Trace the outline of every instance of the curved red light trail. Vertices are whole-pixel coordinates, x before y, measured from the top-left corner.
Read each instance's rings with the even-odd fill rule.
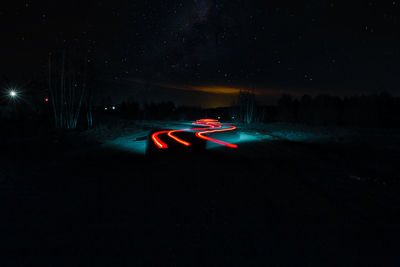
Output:
[[[175,130],[173,131],[169,131],[167,134],[169,137],[182,144],[186,146],[190,146],[191,144],[188,142],[184,141],[173,135],[173,133],[183,131],[185,130]]]
[[[198,131],[195,135],[199,138],[213,142],[232,148],[237,148],[237,145],[224,142],[204,135],[207,134],[218,132],[231,131],[236,129],[236,126],[226,125],[222,125],[218,120],[210,119],[202,119],[192,123],[195,125],[204,126],[206,128],[197,128],[177,130],[163,131],[157,132],[152,134],[151,138],[158,148],[163,149],[167,149],[168,145],[162,141],[158,136],[162,134],[167,134],[171,138],[185,146],[191,146],[191,144],[177,137],[173,134],[177,132]],[[227,128],[221,128],[223,127],[229,127]]]
[[[236,127],[235,126],[227,125],[222,125],[224,126],[231,127],[227,129],[218,129],[205,131],[197,132],[196,135],[199,139],[200,138],[217,143],[225,146],[233,148],[237,148],[238,146],[234,144],[232,144],[218,140],[215,139],[210,137],[204,136],[204,134],[214,133],[216,132],[231,131],[236,129]]]
[[[167,149],[168,147],[168,145],[164,143],[164,142],[160,140],[158,136],[161,134],[164,134],[170,132],[168,131],[162,131],[154,133],[153,133],[151,137],[154,143],[161,149]]]

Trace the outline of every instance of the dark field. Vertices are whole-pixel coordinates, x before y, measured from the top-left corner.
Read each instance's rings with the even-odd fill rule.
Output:
[[[393,131],[333,129],[301,129],[297,126],[285,125],[238,127],[239,149],[219,147],[197,152],[165,153],[149,156],[138,153],[147,141],[134,141],[153,128],[162,127],[163,123],[144,123],[127,127],[123,132],[114,134],[84,133],[59,134],[52,132],[27,133],[16,128],[3,133],[0,149],[0,209],[1,249],[0,266],[398,266],[400,191],[398,171],[400,155],[399,134]]]

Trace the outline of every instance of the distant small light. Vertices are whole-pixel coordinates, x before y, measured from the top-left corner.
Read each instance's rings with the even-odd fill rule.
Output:
[[[117,107],[113,106],[112,109],[115,110],[116,108]]]
[[[11,90],[9,94],[11,97],[16,97],[17,96],[17,92],[13,90]]]
[[[218,117],[218,120],[222,119],[220,118],[222,117]]]
[[[233,119],[235,119],[234,115],[232,118]]]
[[[106,112],[108,109],[107,107],[104,108]]]
[[[48,102],[50,100],[47,98],[45,98],[45,102]]]

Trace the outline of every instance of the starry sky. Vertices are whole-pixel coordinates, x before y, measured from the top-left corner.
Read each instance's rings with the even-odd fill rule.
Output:
[[[97,78],[105,93],[114,91],[121,98],[128,96],[137,97],[149,91],[147,98],[159,100],[173,100],[211,106],[228,105],[241,88],[255,87],[261,102],[272,103],[281,93],[290,93],[294,95],[327,93],[341,96],[346,95],[387,91],[395,95],[400,94],[400,0],[358,1],[313,0],[305,1],[197,0],[142,0],[118,1],[114,0],[64,1],[8,0],[0,6],[1,51],[0,79],[22,81],[38,77],[44,72],[48,53],[72,44],[77,44],[88,53],[88,62],[95,66]]]

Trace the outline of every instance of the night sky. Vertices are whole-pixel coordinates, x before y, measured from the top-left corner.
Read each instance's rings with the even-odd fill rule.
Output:
[[[158,100],[173,100],[207,106],[227,105],[240,88],[255,86],[260,100],[269,103],[282,93],[290,93],[294,95],[328,93],[342,96],[346,95],[387,91],[399,96],[400,68],[400,1],[337,1],[331,0],[293,1],[199,0],[175,1],[171,0],[111,1],[56,1],[14,0],[0,5],[1,49],[0,79],[20,83],[38,76],[45,71],[48,53],[73,43],[78,44],[88,52],[90,64],[95,66],[98,81],[103,92],[110,93],[114,90],[118,98],[143,96],[143,90],[153,90],[147,97]]]

